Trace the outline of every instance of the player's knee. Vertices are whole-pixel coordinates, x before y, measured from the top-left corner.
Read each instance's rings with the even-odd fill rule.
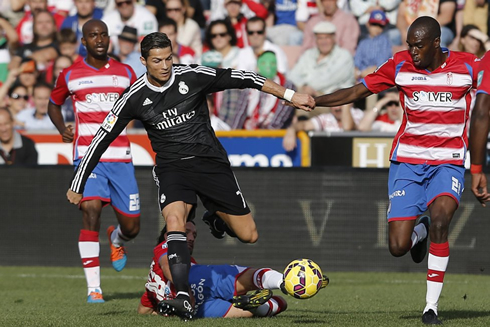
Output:
[[[240,235],[237,234],[237,236],[241,242],[248,243],[256,243],[258,239],[258,234],[257,230],[253,230],[245,233],[240,233]]]
[[[395,241],[390,241],[389,246],[389,250],[391,255],[395,257],[400,257],[404,255],[410,250],[410,246],[409,244],[405,244]]]

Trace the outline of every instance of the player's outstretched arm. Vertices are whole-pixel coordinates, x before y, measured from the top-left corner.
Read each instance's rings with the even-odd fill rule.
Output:
[[[471,117],[469,143],[470,147],[471,169],[470,167],[472,181],[471,186],[471,190],[479,202],[484,206],[486,202],[490,201],[490,195],[487,190],[487,180],[482,168],[485,161],[485,156],[487,140],[489,129],[490,99],[490,95],[486,93],[478,93],[476,99],[475,105]]]
[[[312,96],[305,94],[295,92],[280,85],[267,78],[261,90],[262,91],[271,94],[279,98],[284,99],[291,103],[295,107],[301,109],[305,111],[312,111],[315,107],[315,102]]]
[[[319,96],[315,98],[316,106],[323,106],[327,107],[338,106],[351,103],[360,99],[365,98],[373,93],[363,84],[359,83],[349,88],[341,89],[332,93]]]

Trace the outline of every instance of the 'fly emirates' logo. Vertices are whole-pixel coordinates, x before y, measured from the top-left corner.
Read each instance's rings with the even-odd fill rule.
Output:
[[[165,120],[156,124],[155,127],[162,130],[181,124],[191,119],[195,116],[195,112],[194,110],[180,115],[179,116],[177,108],[173,108],[165,111],[162,114]]]
[[[420,91],[416,91],[414,92],[413,93],[413,100],[416,102],[420,101],[423,102],[428,102],[447,103],[452,102],[452,93],[450,92],[430,92]]]

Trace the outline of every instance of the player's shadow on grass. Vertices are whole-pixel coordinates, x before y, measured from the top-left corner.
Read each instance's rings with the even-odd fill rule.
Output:
[[[490,317],[490,311],[486,311],[482,310],[483,311],[469,310],[444,310],[439,313],[439,318],[442,320],[466,319],[486,317]],[[419,315],[411,315],[401,316],[400,319],[421,319],[421,314]]]
[[[144,291],[140,292],[128,292],[124,293],[120,292],[112,293],[108,294],[104,293],[104,300],[108,301],[112,300],[121,299],[140,299],[144,292]]]

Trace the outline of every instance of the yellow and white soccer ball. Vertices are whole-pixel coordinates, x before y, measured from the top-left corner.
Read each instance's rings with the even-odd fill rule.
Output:
[[[289,295],[299,299],[308,299],[318,293],[322,286],[322,272],[320,268],[316,263],[309,259],[297,259],[288,264],[283,273],[285,291],[286,290]]]

